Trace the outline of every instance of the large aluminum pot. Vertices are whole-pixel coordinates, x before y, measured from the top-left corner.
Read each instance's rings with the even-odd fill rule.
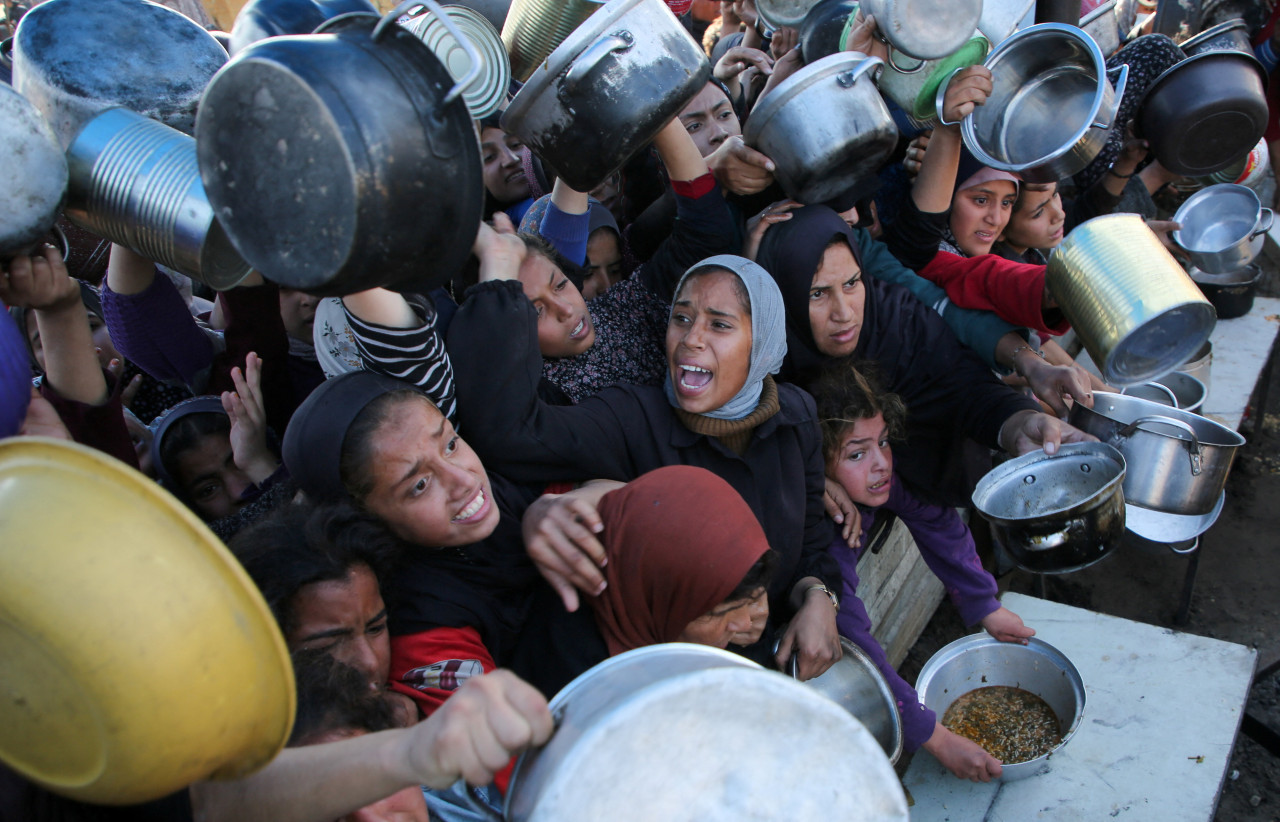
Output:
[[[73,223],[218,290],[233,288],[249,274],[250,267],[237,252],[215,217],[198,172],[195,139],[125,108],[108,109],[89,121],[67,150],[70,173],[66,215]]]
[[[0,219],[0,261],[27,251],[45,236],[56,221],[63,200],[68,178],[67,162],[57,138],[38,110],[20,94],[9,86],[0,84],[0,144],[6,148],[7,161],[0,164]]]
[[[466,260],[482,214],[484,194],[480,153],[472,119],[461,95],[464,89],[421,41],[394,23],[399,14],[418,4],[408,1],[383,18],[358,13],[334,18],[317,34],[275,37],[255,43],[237,55],[211,83],[203,99],[197,125],[197,154],[201,176],[218,219],[243,257],[269,280],[313,294],[339,296],[379,286],[424,294],[455,274]],[[434,3],[427,3],[447,25],[453,25]]]
[[[1124,531],[1124,494],[1121,487],[1126,475],[1126,459],[1114,448],[1105,443],[1064,443],[1053,456],[1039,450],[1008,461],[991,470],[978,482],[973,495],[974,507],[990,522],[993,535],[1019,567],[1034,573],[1064,573],[1078,570],[1101,560],[1117,547]]]
[[[94,804],[131,804],[153,800],[207,778],[236,778],[267,764],[285,744],[294,721],[295,685],[285,641],[260,592],[222,542],[188,509],[149,478],[98,451],[78,444],[34,436],[0,440],[0,658],[0,759],[24,777],[56,793]]]
[[[1028,762],[1003,764],[1001,780],[1006,783],[1048,771],[1052,757],[1067,744],[1081,723],[1086,705],[1086,690],[1078,669],[1060,650],[1038,638],[1031,638],[1026,645],[1001,642],[983,632],[963,637],[943,647],[922,667],[916,685],[921,701],[940,718],[958,698],[981,687],[992,686],[1017,687],[1037,695],[1047,703],[1059,720],[1062,740],[1054,750]]]
[[[650,142],[708,82],[712,70],[706,55],[662,0],[612,0],[569,35],[533,73],[500,119],[504,131],[515,134],[576,191],[590,191]]]
[[[524,83],[565,39],[590,17],[604,6],[604,0],[512,0],[500,33],[510,59],[513,77]]]
[[[1203,176],[1225,169],[1243,158],[1265,133],[1268,113],[1265,88],[1266,76],[1262,66],[1253,55],[1231,50],[1217,50],[1199,53],[1179,62],[1158,76],[1148,88],[1135,120],[1135,133],[1149,142],[1151,152],[1169,171],[1186,176]]]
[[[1074,229],[1051,256],[1046,270],[1046,286],[1060,306],[1108,383],[1121,386],[1139,383],[1167,374],[1189,359],[1207,341],[1216,321],[1215,311],[1192,280],[1137,214],[1116,214],[1093,218]]]
[[[974,35],[982,14],[983,0],[862,0],[861,8],[864,15],[873,15],[880,34],[894,49],[918,60],[927,60],[945,57],[957,50]]]
[[[1173,218],[1181,227],[1172,233],[1173,240],[1186,251],[1197,268],[1208,274],[1224,274],[1237,271],[1250,265],[1262,251],[1266,234],[1272,227],[1274,214],[1270,208],[1263,207],[1256,193],[1247,186],[1225,183],[1207,187],[1189,197],[1178,209]]]
[[[822,674],[802,682],[846,710],[870,731],[892,764],[896,764],[903,750],[903,735],[902,722],[896,699],[885,678],[868,654],[847,638],[841,637],[842,657]],[[793,653],[788,671],[793,678],[799,680],[798,655]]]
[[[905,797],[890,763],[869,731],[846,711],[804,685],[727,652],[703,646],[664,643],[614,656],[578,677],[550,701],[557,728],[547,745],[524,754],[517,764],[506,799],[505,818],[510,822],[581,822],[686,819],[731,822],[747,819],[908,820]]]
[[[1128,78],[1128,66],[1122,66],[1115,89],[1107,79],[1105,60],[1097,44],[1078,27],[1052,23],[1030,26],[1009,37],[993,50],[984,63],[993,74],[993,91],[987,101],[962,120],[962,138],[967,148],[984,165],[1018,174],[1028,183],[1056,182],[1079,171],[1095,159],[1107,142]]]
[[[746,143],[770,157],[776,166],[774,175],[788,196],[805,204],[824,203],[870,182],[897,142],[898,131],[873,81],[883,65],[881,60],[852,51],[826,57],[795,72],[760,101],[747,123],[743,136]]]
[[[1236,451],[1246,442],[1239,433],[1205,417],[1132,396],[1102,392],[1095,394],[1093,409],[1076,402],[1068,416],[1071,424],[1120,450],[1132,468],[1124,480],[1124,496],[1129,503],[1164,512],[1191,515],[1207,514],[1212,510],[1224,488]]]
[[[123,106],[191,135],[198,101],[207,83],[229,58],[217,40],[192,20],[175,11],[144,0],[48,0],[25,13],[15,34],[13,48],[13,85],[43,113],[65,149],[94,115],[110,107]]]

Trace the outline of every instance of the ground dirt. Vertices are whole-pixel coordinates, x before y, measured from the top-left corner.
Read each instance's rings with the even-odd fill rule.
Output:
[[[1046,594],[1055,601],[1133,620],[1246,645],[1258,651],[1256,674],[1246,712],[1280,736],[1280,364],[1274,356],[1270,364],[1273,380],[1261,433],[1252,429],[1260,398],[1257,390],[1241,430],[1249,441],[1239,454],[1227,485],[1227,503],[1218,521],[1201,539],[1199,566],[1186,625],[1174,621],[1185,583],[1188,559],[1163,549],[1127,545],[1095,566],[1067,575],[1047,577]],[[1213,822],[1280,822],[1280,759],[1243,730],[1238,735]],[[944,601],[900,669],[909,682],[914,680],[921,666],[943,645],[967,633],[951,603]],[[1000,579],[1002,589],[1036,596],[1034,575],[1015,570]]]

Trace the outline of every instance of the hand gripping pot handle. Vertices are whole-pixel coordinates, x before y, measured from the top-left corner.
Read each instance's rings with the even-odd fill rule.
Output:
[[[1183,431],[1191,437],[1191,441],[1188,447],[1192,476],[1199,476],[1202,470],[1202,456],[1201,445],[1193,428],[1185,422],[1162,415],[1148,415],[1140,417],[1122,428],[1116,434],[1117,438],[1127,438],[1133,435],[1143,423],[1153,422],[1174,427]]]
[[[944,126],[951,126],[958,125],[962,122],[964,118],[954,121],[950,121],[945,118],[944,113],[945,97],[951,81],[964,67],[960,67],[952,71],[938,86],[935,97],[935,109],[937,118],[940,124]]]
[[[1261,210],[1262,213],[1258,224],[1249,236],[1250,240],[1258,236],[1271,230],[1274,220],[1274,213],[1272,209],[1263,207]]]
[[[374,29],[372,37],[375,42],[381,39],[389,26],[393,25],[400,17],[413,11],[427,10],[433,14],[462,48],[469,62],[469,69],[461,79],[457,80],[445,97],[443,103],[447,105],[460,96],[481,74],[483,63],[483,59],[469,38],[462,33],[454,24],[450,16],[433,0],[404,0],[382,18]]]
[[[1100,119],[1091,124],[1092,128],[1111,129],[1114,124],[1115,118],[1121,105],[1126,88],[1129,68],[1128,64],[1121,64],[1118,80],[1114,87],[1114,101],[1110,112],[1106,113],[1106,120]],[[1101,82],[1108,82],[1104,74]]]
[[[620,30],[595,41],[575,60],[565,75],[564,82],[565,88],[571,92],[576,90],[608,55],[628,50],[634,45],[635,39],[633,34],[626,30]]]

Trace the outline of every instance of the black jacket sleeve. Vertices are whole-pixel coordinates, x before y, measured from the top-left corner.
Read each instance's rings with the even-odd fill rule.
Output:
[[[674,289],[686,270],[707,257],[738,252],[733,246],[734,217],[717,183],[708,192],[696,198],[673,194],[676,204],[676,217],[669,235],[659,246],[649,261],[642,265],[638,272],[643,284],[669,304],[674,298]]]
[[[936,256],[950,212],[926,213],[919,210],[912,199],[908,196],[903,198],[903,202],[895,219],[884,227],[883,241],[893,255],[906,267],[916,272],[923,268]]]

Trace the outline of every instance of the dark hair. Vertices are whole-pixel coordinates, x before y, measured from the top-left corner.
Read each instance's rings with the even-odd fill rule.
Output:
[[[213,412],[199,412],[186,415],[175,422],[163,433],[163,438],[158,444],[158,455],[165,473],[178,483],[177,463],[182,454],[198,445],[203,438],[215,434],[223,433],[229,435],[231,428],[231,422],[228,414]],[[185,494],[185,489],[176,488],[180,495]]]
[[[868,361],[853,364],[836,360],[825,369],[813,389],[823,436],[823,454],[829,462],[838,451],[844,434],[858,420],[872,418],[878,414],[883,416],[890,438],[899,439],[905,436],[906,407],[899,395],[887,391],[882,387],[874,364]]]
[[[1059,183],[1041,183],[1039,184],[1022,182],[1018,188],[1018,196],[1011,210],[1011,214],[1016,214],[1020,212],[1026,204],[1026,195],[1029,193],[1040,193],[1056,189]]]
[[[739,600],[754,596],[761,588],[767,589],[772,581],[776,570],[779,555],[775,549],[769,549],[752,565],[739,583],[724,601],[730,601]]]
[[[297,708],[293,727],[287,744],[291,747],[308,744],[309,740],[332,731],[351,730],[375,732],[395,727],[395,718],[390,705],[383,696],[370,691],[367,676],[353,667],[335,659],[326,652],[312,649],[292,653],[297,693]]]
[[[398,552],[400,543],[380,522],[345,502],[318,505],[310,503],[287,505],[237,534],[229,547],[259,589],[283,631],[288,634],[296,625],[294,610],[295,598],[301,588],[312,583],[347,579],[353,567],[363,565],[369,568],[381,585],[388,565]]]
[[[700,268],[687,275],[680,286],[680,290],[675,296],[675,300],[679,299],[681,293],[697,280],[710,274],[723,272],[731,275],[731,282],[736,296],[744,313],[750,318],[752,314],[750,295],[746,285],[736,273],[730,269],[718,266],[711,265],[704,268]]]
[[[436,407],[429,397],[417,390],[406,387],[405,389],[390,391],[377,397],[366,405],[356,416],[347,430],[341,448],[339,466],[339,476],[344,487],[357,504],[362,504],[372,491],[373,481],[369,467],[373,460],[372,445],[374,435],[382,426],[394,408],[413,399],[422,400],[432,407]]]

